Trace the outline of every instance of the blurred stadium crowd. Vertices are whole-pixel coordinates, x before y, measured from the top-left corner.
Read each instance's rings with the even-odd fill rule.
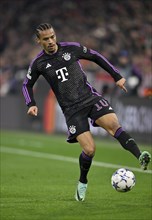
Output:
[[[2,0],[0,8],[1,25],[0,46],[1,65],[0,80],[0,95],[4,96],[8,94],[17,94],[20,89],[20,83],[24,78],[30,62],[40,49],[36,44],[34,40],[34,32],[36,27],[41,23],[46,22],[50,23],[54,26],[59,41],[77,41],[90,48],[97,50],[121,70],[122,75],[128,79],[129,94],[142,97],[148,96],[152,94],[152,65],[151,60],[152,56],[151,52],[152,40],[151,41],[152,31],[151,25],[152,19],[152,14],[150,13],[152,9],[152,3],[148,0],[72,0],[38,0],[34,1],[28,0]],[[99,90],[101,89],[104,93],[108,93],[114,90],[114,94],[118,95],[120,93],[114,87],[110,77],[98,66],[90,62],[83,62],[84,67],[88,73],[93,72],[96,77],[97,86]],[[90,78],[91,81],[91,74],[89,74]]]

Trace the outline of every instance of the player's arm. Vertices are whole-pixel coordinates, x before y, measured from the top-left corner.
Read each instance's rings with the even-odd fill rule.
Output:
[[[33,63],[33,65],[29,67],[29,69],[26,77],[23,83],[22,90],[25,100],[26,104],[29,108],[27,114],[34,116],[37,116],[38,112],[38,108],[37,108],[33,93],[33,87],[39,76],[40,75],[37,69],[36,64],[37,63]]]
[[[96,51],[91,49],[89,49],[85,47],[80,45],[78,51],[80,60],[81,59],[86,59],[95,62],[97,64],[110,74],[116,83],[117,87],[118,86],[126,92],[127,92],[127,90],[124,85],[126,81],[120,74],[119,70],[116,69],[106,58]]]

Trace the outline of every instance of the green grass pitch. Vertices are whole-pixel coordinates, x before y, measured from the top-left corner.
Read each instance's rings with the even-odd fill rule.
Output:
[[[116,141],[96,139],[97,150],[94,160],[95,162],[91,169],[88,176],[89,180],[88,188],[85,202],[78,202],[74,200],[74,195],[79,174],[78,158],[81,150],[78,144],[70,144],[66,143],[66,136],[50,135],[35,133],[25,133],[21,132],[1,131],[1,138],[1,201],[0,220],[85,220],[152,220],[152,175],[151,166],[149,166],[149,172],[140,172],[138,161],[127,151],[121,148]],[[112,188],[110,179],[112,174],[119,167],[130,167],[136,176],[136,185],[130,192],[124,193],[117,192]],[[151,146],[143,146],[140,148],[151,152]]]

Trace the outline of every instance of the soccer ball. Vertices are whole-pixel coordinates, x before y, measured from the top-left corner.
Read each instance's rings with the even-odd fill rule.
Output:
[[[117,170],[113,173],[113,174],[111,178],[111,182],[112,186],[116,191],[121,192],[127,192],[131,190],[135,185],[135,177],[134,173],[130,170],[125,168],[121,168]]]

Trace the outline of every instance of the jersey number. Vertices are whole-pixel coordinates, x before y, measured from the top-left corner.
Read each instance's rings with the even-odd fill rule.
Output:
[[[95,106],[97,107],[97,111],[100,111],[103,107],[107,107],[108,106],[108,102],[105,100],[103,99],[98,102],[100,103],[96,103]]]

